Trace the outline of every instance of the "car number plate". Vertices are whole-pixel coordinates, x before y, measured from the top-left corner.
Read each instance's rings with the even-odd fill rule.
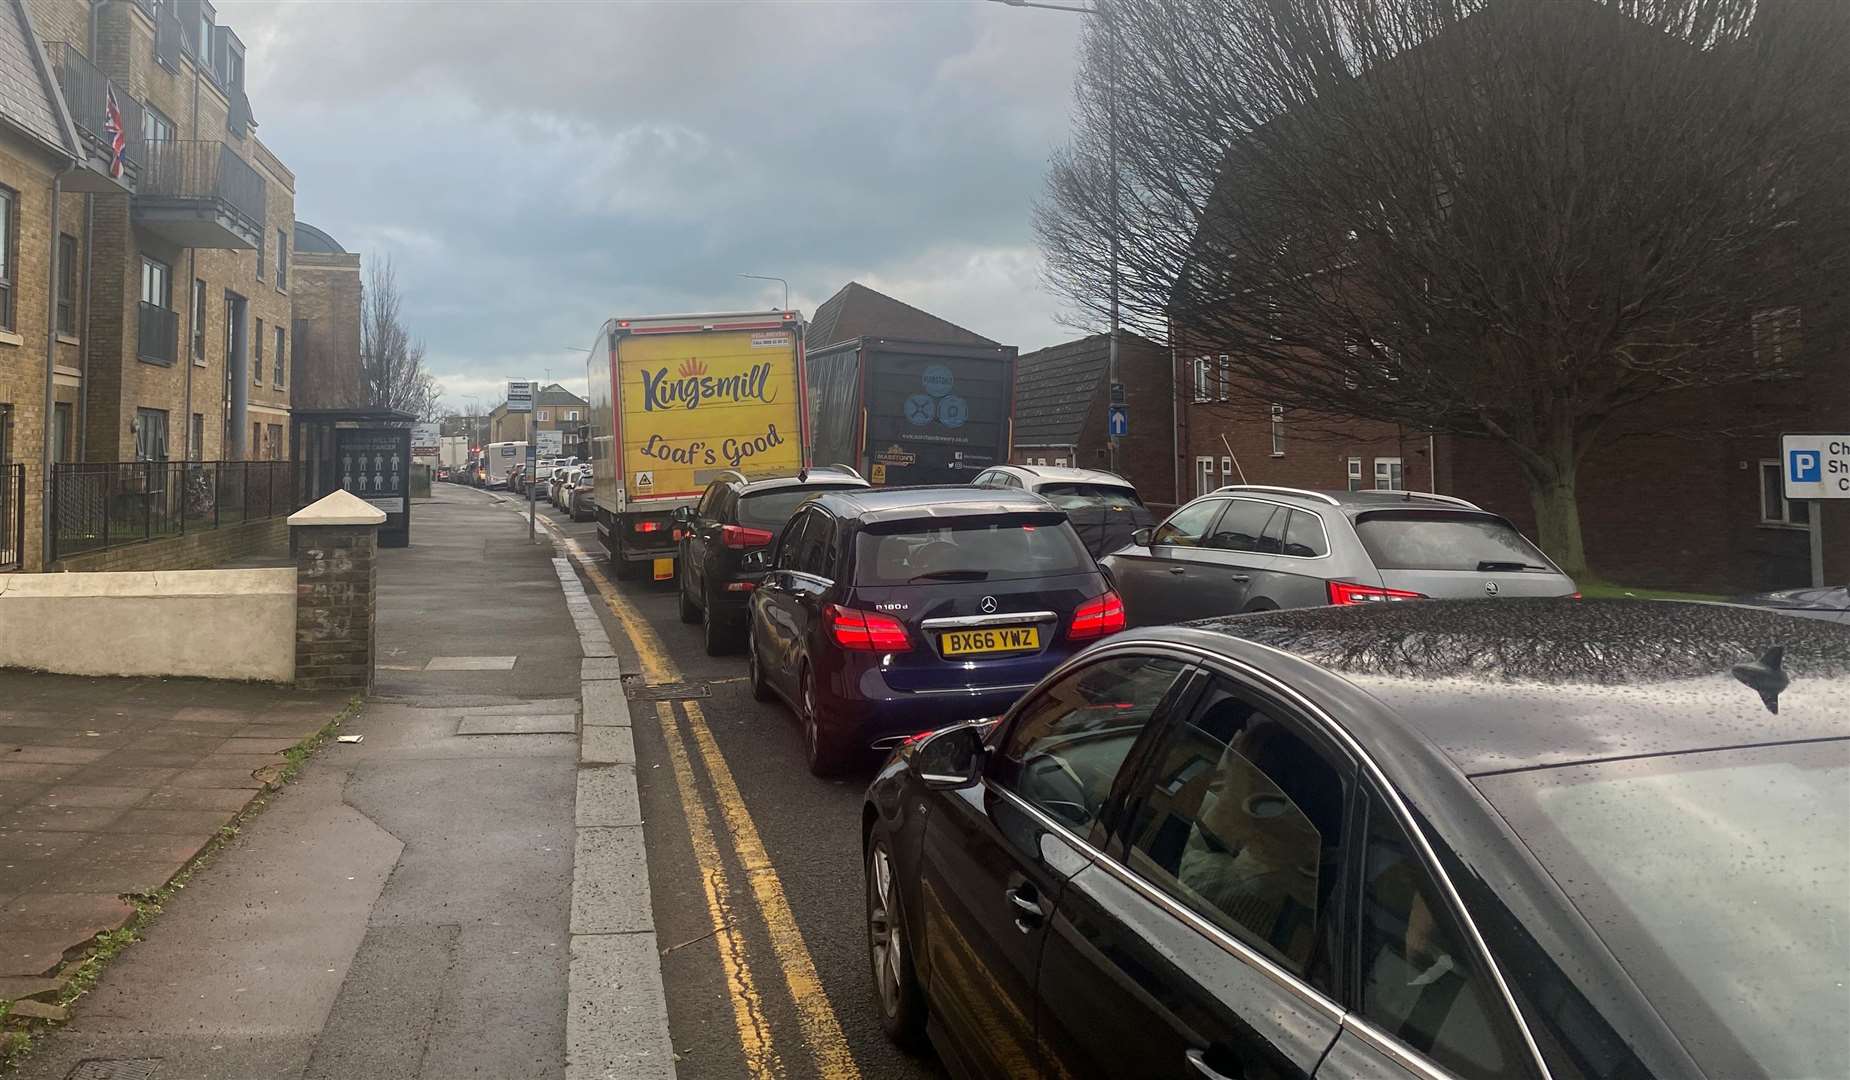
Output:
[[[1040,648],[1039,628],[1034,626],[1020,627],[1003,627],[947,632],[941,636],[941,652],[947,656],[1034,650]]]
[[[652,572],[653,580],[658,581],[672,580],[675,576],[675,560],[671,558],[654,558],[652,562]]]

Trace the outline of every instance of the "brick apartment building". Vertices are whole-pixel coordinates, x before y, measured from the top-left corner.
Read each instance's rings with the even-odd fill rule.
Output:
[[[1011,463],[1057,465],[1103,469],[1110,467],[1107,435],[1109,334],[1098,334],[1021,355],[1017,370]],[[1120,330],[1120,374],[1131,423],[1129,435],[1120,440],[1120,473],[1133,483],[1146,503],[1159,507],[1172,505],[1197,493],[1184,485],[1182,500],[1177,500],[1178,480],[1173,464],[1178,451],[1178,410],[1169,350],[1136,334]]]
[[[345,250],[332,236],[308,223],[296,221],[290,262],[291,336],[295,344],[290,359],[292,408],[299,410],[349,410],[363,408],[367,403],[361,375],[360,334],[362,283],[360,255]]]
[[[246,47],[207,0],[6,0],[0,13],[0,234],[0,465],[24,464],[24,550],[8,553],[12,522],[0,534],[0,565],[38,569],[47,422],[51,461],[288,459],[296,321],[291,292],[295,270],[294,174],[260,141],[245,88]],[[47,376],[53,385],[50,415],[44,406]],[[112,144],[118,132],[123,144],[118,163]]]
[[[587,422],[589,405],[585,399],[571,392],[558,383],[551,383],[544,386],[536,396],[532,413],[508,412],[505,401],[490,413],[489,424],[490,442],[527,442],[531,431],[561,431],[562,441],[566,446],[576,441],[578,429]]]

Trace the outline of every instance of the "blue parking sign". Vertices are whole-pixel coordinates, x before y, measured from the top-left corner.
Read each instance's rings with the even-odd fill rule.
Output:
[[[1810,449],[1797,449],[1789,451],[1788,457],[1789,479],[1791,483],[1816,483],[1821,479],[1822,469],[1822,456],[1819,451]]]

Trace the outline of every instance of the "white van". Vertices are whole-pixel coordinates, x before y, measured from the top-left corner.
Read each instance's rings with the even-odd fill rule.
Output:
[[[505,488],[508,483],[509,467],[526,462],[528,442],[524,441],[491,443],[484,448],[485,488]]]

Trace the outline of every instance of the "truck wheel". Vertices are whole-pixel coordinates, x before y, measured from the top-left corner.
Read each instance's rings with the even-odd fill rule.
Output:
[[[678,610],[680,621],[686,624],[694,624],[702,621],[702,610],[695,605],[689,591],[687,578],[688,572],[686,560],[682,560],[679,572],[677,576]],[[708,636],[710,640],[710,630]]]

